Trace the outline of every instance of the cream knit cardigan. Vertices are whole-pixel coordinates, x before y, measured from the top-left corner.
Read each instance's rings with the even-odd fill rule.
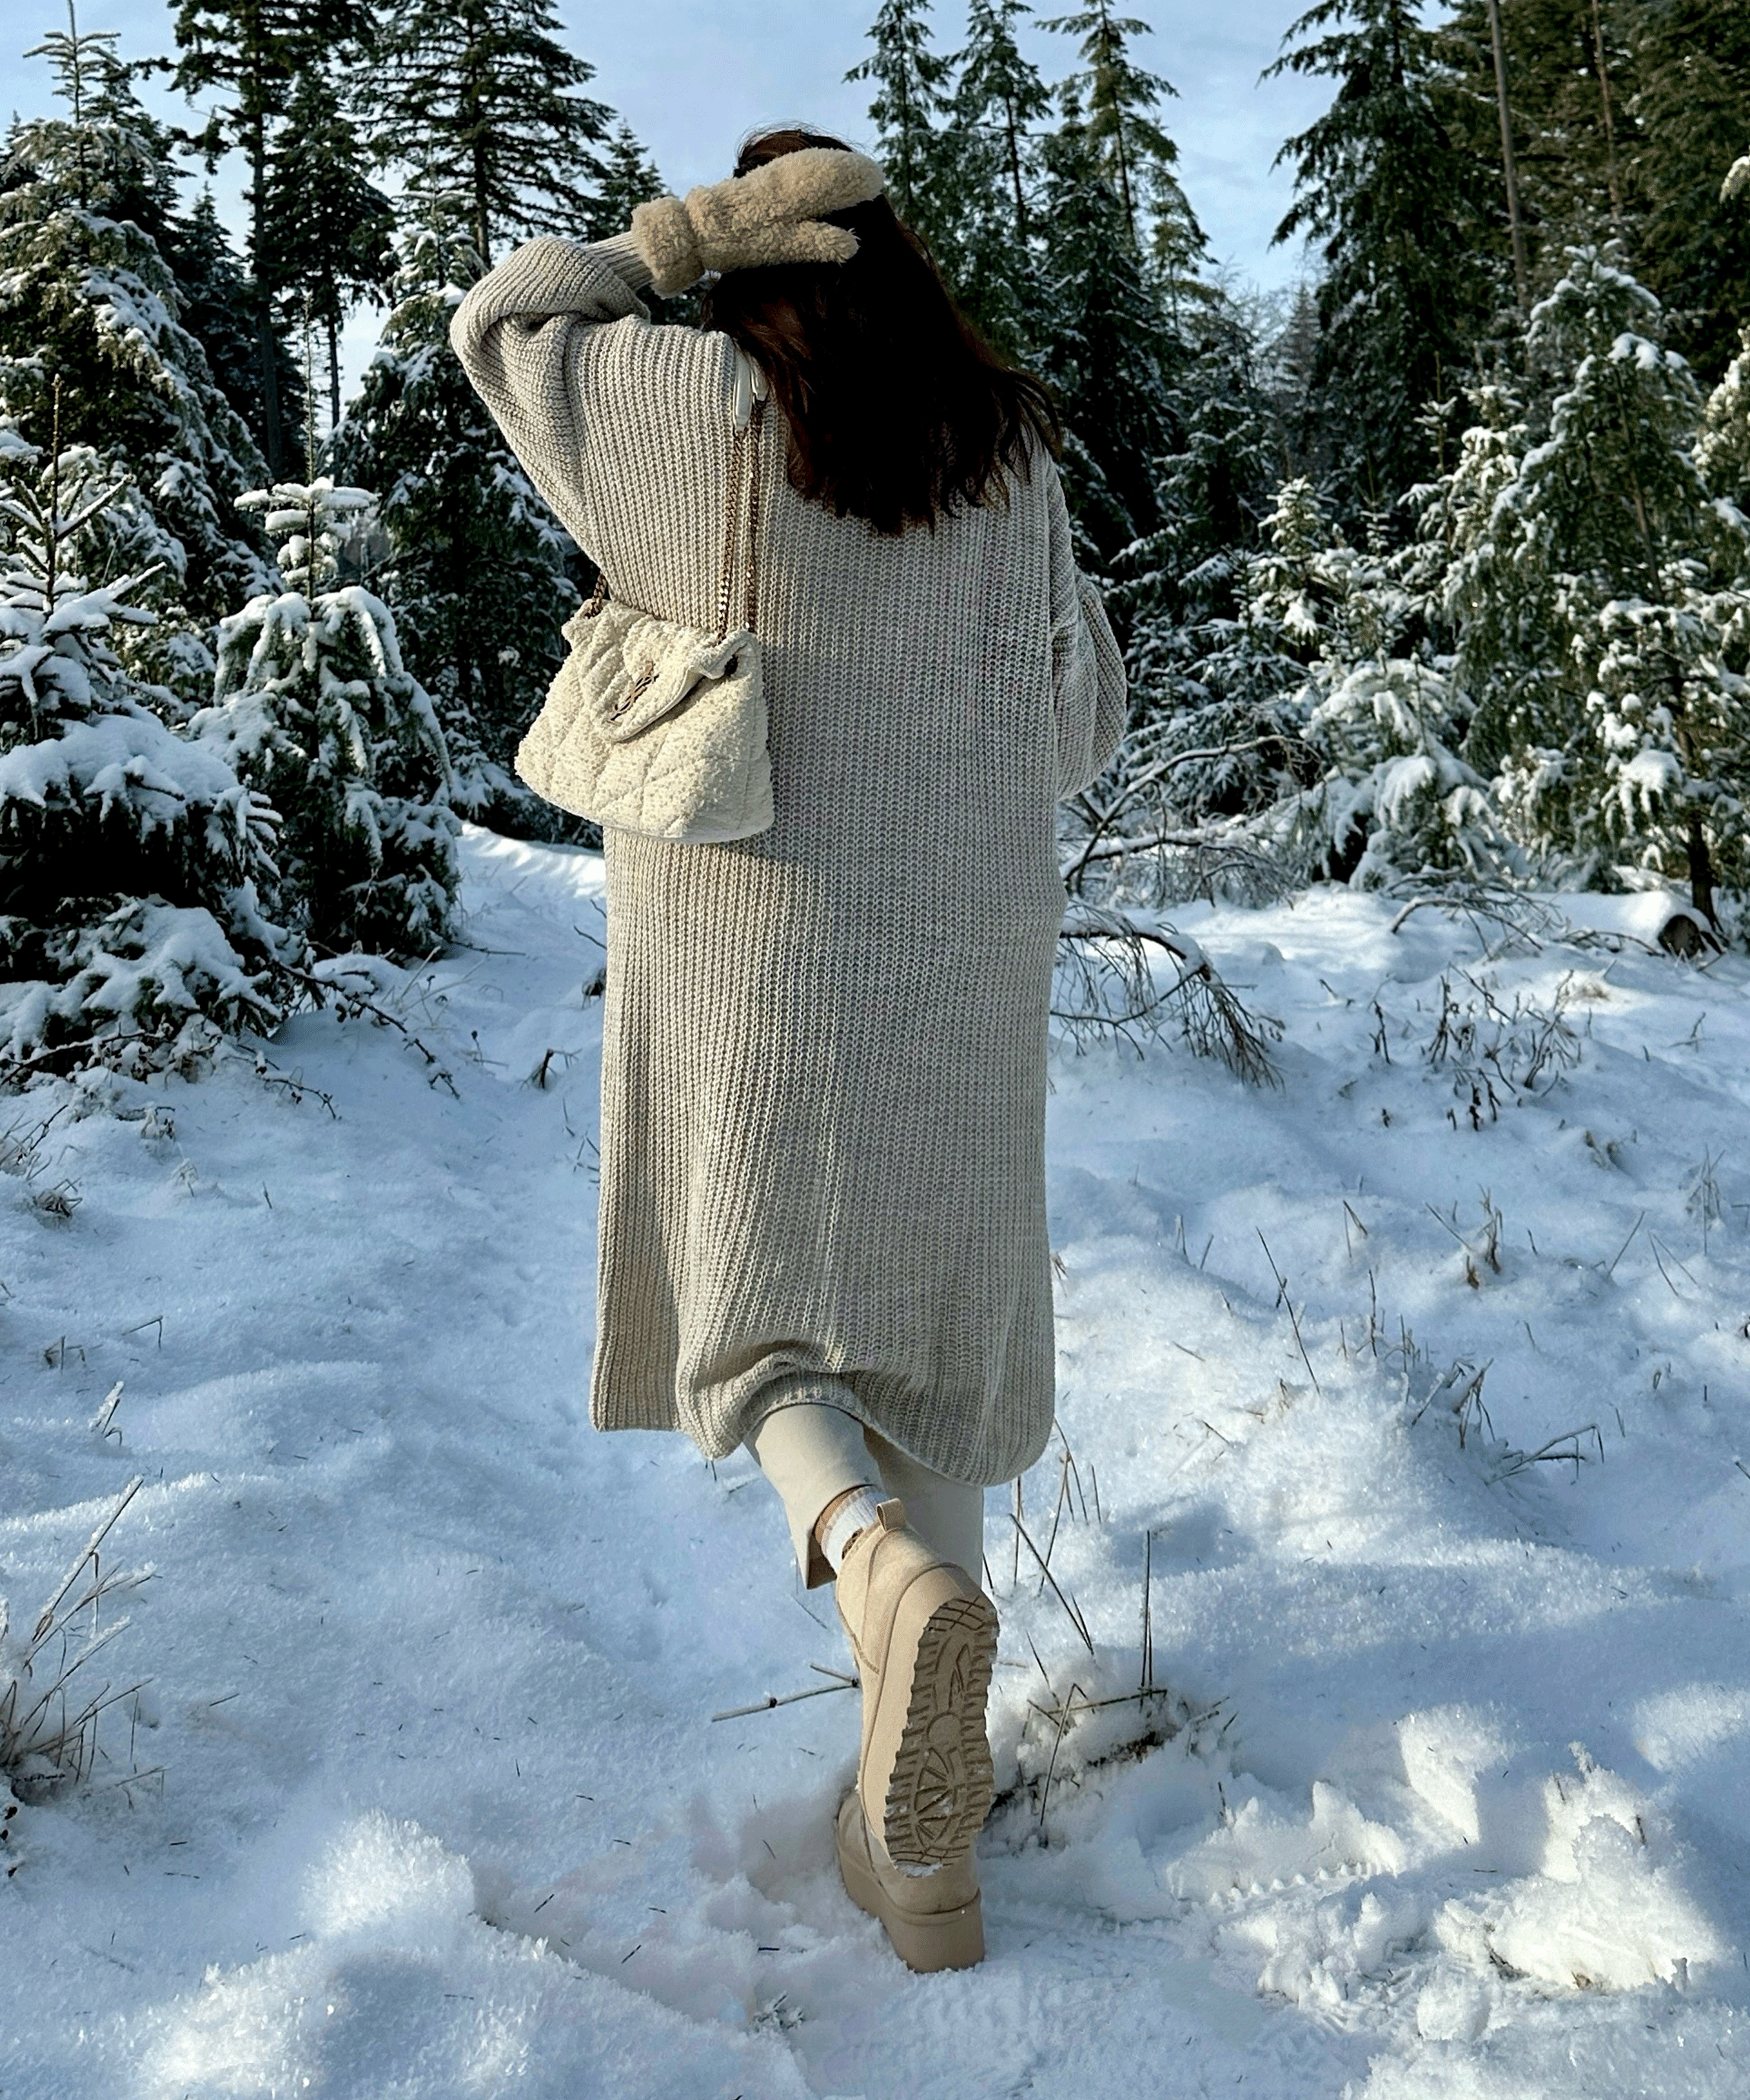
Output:
[[[729,1454],[772,1405],[817,1396],[850,1409],[929,1467],[971,1483],[1007,1480],[1039,1454],[1053,1422],[1054,1346],[1043,1160],[1047,1016],[1054,950],[1065,902],[1055,844],[1054,805],[1104,769],[1123,731],[1125,674],[1097,594],[1078,571],[1056,469],[1043,456],[1002,504],[890,538],[799,498],[787,481],[783,417],[774,411],[764,451],[761,607],[777,821],[767,833],[733,844],[682,845],[606,834],[608,955],[602,1052],[598,1308],[591,1413],[598,1427],[685,1428],[708,1456]],[[454,347],[514,449],[575,540],[602,562],[615,596],[672,620],[713,627],[738,358],[728,337],[651,323],[630,285],[623,241],[593,249],[545,238],[523,246],[470,290],[452,324]]]

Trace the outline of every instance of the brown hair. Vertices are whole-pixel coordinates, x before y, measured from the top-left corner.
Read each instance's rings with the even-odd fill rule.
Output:
[[[1009,368],[956,306],[923,245],[881,197],[828,216],[857,235],[858,252],[849,263],[788,264],[738,271],[719,278],[703,298],[702,324],[726,333],[762,368],[789,426],[788,478],[797,492],[840,515],[860,515],[882,534],[899,535],[911,523],[933,524],[962,508],[1005,501],[1010,472],[1027,477],[1036,444],[1056,455],[1060,433],[1047,390],[1035,377]],[[754,134],[740,148],[737,177],[784,154],[811,146],[848,150],[842,141],[797,127]]]

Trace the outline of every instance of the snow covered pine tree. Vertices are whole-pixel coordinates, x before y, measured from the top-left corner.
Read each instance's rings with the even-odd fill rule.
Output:
[[[175,219],[168,134],[139,104],[110,32],[52,33],[31,55],[48,58],[64,114],[15,122],[5,140],[6,181],[0,196],[0,408],[42,434],[49,427],[51,373],[62,390],[61,429],[95,447],[130,483],[83,534],[81,558],[95,575],[108,562],[143,580],[144,605],[158,616],[117,637],[129,669],[174,693],[174,714],[185,715],[204,699],[211,685],[210,625],[222,612],[267,583],[265,567],[231,503],[263,470],[249,434],[216,382],[164,253],[187,232]],[[109,543],[99,558],[93,540],[99,530]]]
[[[272,1028],[284,1012],[282,965],[294,960],[300,945],[271,920],[273,814],[212,746],[191,743],[166,723],[110,646],[117,625],[150,624],[154,615],[129,602],[139,579],[127,576],[92,587],[72,566],[129,485],[87,448],[43,452],[0,417],[0,1081],[33,1068],[73,1069],[97,1061],[130,1070],[189,1063],[214,1047],[222,1030]]]
[[[451,938],[460,876],[448,752],[432,700],[403,665],[393,615],[381,598],[364,586],[339,582],[338,545],[347,526],[372,507],[371,494],[321,479],[245,494],[241,507],[263,512],[270,536],[284,536],[278,561],[284,589],[260,594],[219,626],[214,705],[196,717],[189,730],[205,748],[223,753],[245,781],[268,796],[282,818],[280,867],[289,915],[315,946],[328,954],[359,951],[403,957],[425,954]]]
[[[1730,446],[1696,445],[1703,399],[1686,361],[1667,346],[1660,302],[1624,269],[1620,249],[1571,249],[1565,274],[1533,312],[1528,343],[1538,368],[1554,375],[1543,443],[1529,445],[1522,428],[1502,429],[1469,509],[1476,529],[1459,537],[1448,598],[1458,620],[1461,675],[1490,699],[1489,737],[1501,755],[1497,794],[1510,827],[1539,856],[1589,885],[1688,879],[1695,910],[1717,922],[1719,889],[1739,889],[1750,875],[1745,814],[1750,799],[1750,527],[1735,503],[1708,489],[1697,452],[1731,479]],[[1469,470],[1479,473],[1485,457],[1472,434]],[[1729,406],[1722,396],[1718,425],[1730,429]]]

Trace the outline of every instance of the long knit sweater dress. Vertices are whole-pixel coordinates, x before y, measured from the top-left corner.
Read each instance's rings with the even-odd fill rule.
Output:
[[[1043,1162],[1047,1017],[1053,953],[1065,903],[1055,845],[1055,802],[1103,770],[1122,733],[1124,671],[1097,596],[1077,570],[1056,467],[1041,455],[1007,501],[888,538],[797,496],[787,481],[785,422],[774,408],[763,448],[760,607],[777,821],[766,833],[735,843],[689,845],[606,833],[608,946],[602,1092],[598,1318],[591,1411],[598,1427],[685,1428],[708,1456],[726,1455],[774,1404],[818,1398],[849,1409],[931,1469],[969,1483],[1007,1480],[1039,1454],[1052,1423],[1054,1352]],[[672,620],[714,629],[738,358],[727,336],[652,323],[606,250],[543,238],[523,246],[469,291],[452,332],[466,371],[540,491],[624,601]]]

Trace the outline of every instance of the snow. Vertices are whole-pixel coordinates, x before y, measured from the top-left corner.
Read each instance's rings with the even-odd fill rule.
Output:
[[[238,796],[236,778],[214,752],[179,737],[156,717],[140,708],[133,712],[108,713],[68,725],[59,736],[33,743],[20,743],[0,754],[0,802],[14,800],[43,806],[52,798],[100,799],[105,807],[119,802],[133,813],[143,833],[159,823],[173,824],[188,805],[221,805]],[[10,668],[11,660],[0,663],[0,676]]]
[[[0,1894],[0,2085],[11,2096],[810,2096],[1245,2092],[1294,2100],[1582,2100],[1744,2091],[1750,1864],[1750,966],[1647,952],[1658,899],[1545,899],[1585,934],[1483,952],[1501,928],[1329,887],[1267,911],[1186,907],[1181,929],[1250,1004],[1285,1022],[1280,1090],[1254,1090],[1178,1048],[1056,1055],[1049,1136],[1063,1436],[1024,1485],[1024,1521],[1088,1633],[1087,1643],[990,1495],[987,1558],[1004,1629],[991,1717],[1003,1798],[981,1843],[990,1958],[968,1975],[913,1979],[836,1886],[828,1819],[855,1758],[855,1697],[831,1695],[715,1724],[711,1714],[814,1685],[844,1660],[827,1595],[797,1590],[778,1506],[744,1458],[710,1470],[683,1440],[588,1428],[602,869],[595,856],[465,834],[466,942],[412,973],[373,964],[374,997],[412,1032],[311,1014],[205,1079],[43,1083],[0,1111],[15,1143],[62,1111],[0,1183],[0,1589],[25,1626],[128,1478],[147,1477],[110,1545],[156,1570],[102,1667],[148,1689],[109,1714],[91,1787],[21,1808]],[[1137,1700],[1145,1555],[1156,1697]],[[82,1198],[68,1218],[30,1201],[64,1183]],[[110,1435],[90,1426],[119,1378]]]

